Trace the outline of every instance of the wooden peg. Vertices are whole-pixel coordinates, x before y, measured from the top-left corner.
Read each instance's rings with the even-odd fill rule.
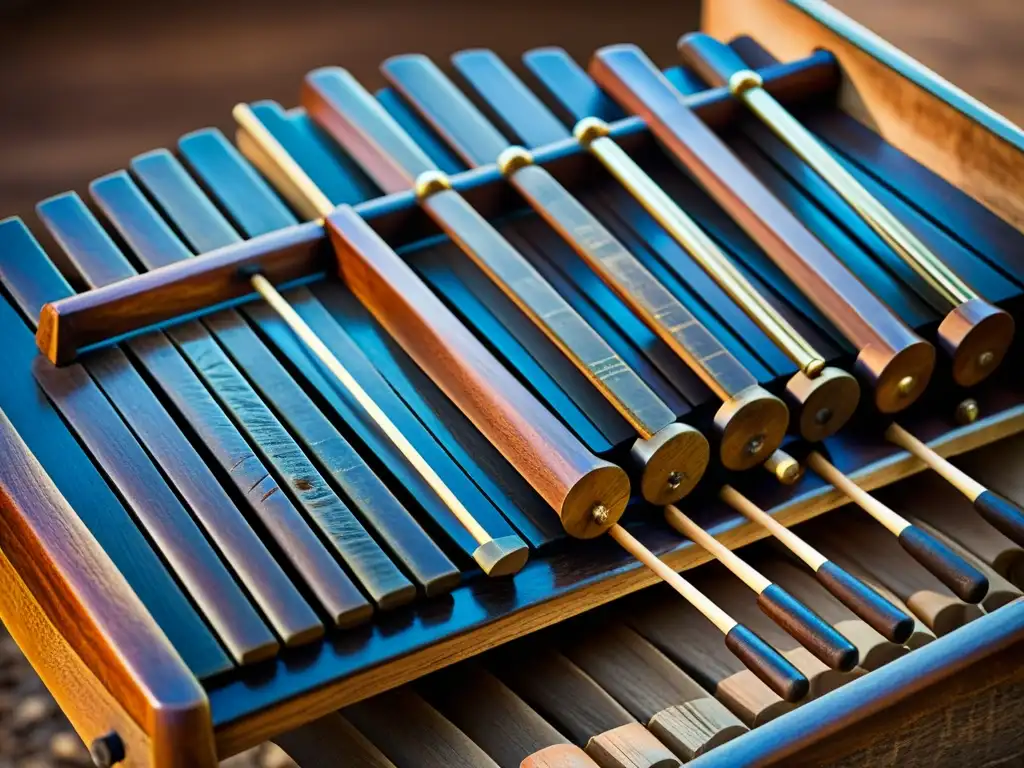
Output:
[[[808,466],[847,495],[859,506],[890,531],[909,554],[930,571],[962,600],[969,603],[978,603],[988,590],[988,584],[983,574],[939,541],[911,523],[862,489],[825,459],[820,453],[814,451],[808,457]]]
[[[676,506],[670,505],[665,508],[665,519],[671,526],[706,550],[757,594],[757,606],[769,617],[830,668],[845,671],[853,669],[858,663],[857,648],[813,612],[778,585],[773,583],[686,516]]]

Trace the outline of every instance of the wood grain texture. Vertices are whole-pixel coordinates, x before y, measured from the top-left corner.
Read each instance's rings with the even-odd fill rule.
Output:
[[[343,207],[329,217],[328,224],[338,255],[339,264],[348,285],[380,321],[478,427],[558,513],[569,534],[584,537],[595,536],[621,516],[629,493],[628,479],[622,471],[588,453],[562,425],[540,406],[484,349],[352,210]],[[603,505],[610,513],[605,525],[595,525],[589,513],[595,505]]]
[[[281,734],[273,739],[300,768],[333,768],[343,760],[345,765],[354,768],[395,768],[394,764],[341,714],[336,712],[313,721],[299,728]]]
[[[668,658],[633,630],[622,624],[613,625],[587,633],[577,642],[570,642],[564,649],[565,655],[591,677],[652,731],[654,735],[682,759],[689,760],[718,744],[743,734],[747,730],[738,719]]]
[[[557,745],[568,746],[569,742],[549,723],[498,679],[477,664],[470,662],[436,676],[419,688],[428,701],[449,720],[486,752],[502,768],[516,768],[533,754]]]
[[[144,724],[152,742],[150,760],[156,766],[214,766],[215,752],[208,700],[201,687],[120,574],[52,483],[4,415],[0,414],[0,438],[6,460],[0,483],[0,498],[5,512],[0,519],[5,563],[10,563],[34,595],[47,619],[59,628],[71,648],[132,719]]]
[[[350,565],[375,601],[387,605],[390,600],[407,601],[415,596],[414,588],[353,517],[351,512],[329,487],[307,457],[210,334],[197,320],[175,326],[169,338],[245,435],[264,463],[275,470],[284,488],[275,484],[268,494],[284,490],[323,532],[329,543],[342,557],[355,557]],[[110,284],[134,274],[135,270],[76,195],[66,195],[44,202],[47,226],[51,228],[84,279],[92,286]],[[329,593],[331,601],[326,607],[333,621],[348,625],[366,620],[372,612],[371,606],[340,567],[335,563]],[[351,539],[342,539],[341,531],[353,533]]]
[[[839,101],[845,110],[886,137],[892,143],[1018,227],[1024,223],[1024,210],[1012,182],[1024,161],[1020,129],[839,12],[822,5],[781,0],[761,0],[748,6],[729,0],[717,0],[704,7],[702,28],[713,36],[726,40],[741,34],[751,34],[780,59],[794,58],[813,48],[822,46],[834,52],[844,66],[845,84]]]
[[[342,711],[342,715],[398,766],[421,766],[425,768],[496,768],[497,764],[467,736],[412,690],[400,689],[354,705]]]
[[[288,427],[318,467],[344,494],[363,524],[379,537],[424,592],[444,592],[458,582],[459,574],[455,567],[437,547],[337,429],[318,408],[238,313],[226,311],[205,318],[206,326],[268,405],[272,406],[281,422]],[[141,191],[122,172],[92,183],[90,192],[107,217],[145,266],[151,267],[191,257],[189,252],[143,197]]]

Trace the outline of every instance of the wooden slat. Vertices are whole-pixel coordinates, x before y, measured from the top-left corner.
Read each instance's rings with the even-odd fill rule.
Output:
[[[256,601],[283,642],[288,645],[299,644],[322,635],[322,624],[249,525],[206,463],[157,399],[120,349],[112,348],[87,357],[84,365],[188,506],[229,565]],[[30,324],[36,323],[41,305],[52,298],[72,295],[73,291],[25,228],[11,238],[3,238],[7,246],[0,254],[0,279],[18,303]],[[182,533],[185,542],[197,543],[190,519],[184,519]],[[238,631],[254,627],[254,615],[239,624]],[[236,600],[240,597],[229,584],[225,595]],[[198,556],[205,550],[205,541],[196,544]],[[263,643],[273,639],[264,636]]]
[[[427,700],[450,721],[477,744],[502,768],[516,768],[532,754],[555,745],[569,745],[568,740],[557,730],[499,680],[476,663],[466,662],[450,671],[440,673],[418,687]]]
[[[310,290],[298,288],[284,294],[306,321],[345,362],[347,367],[478,519],[495,536],[512,534],[509,522],[536,547],[562,535],[560,526],[550,516],[545,505],[426,376],[419,375],[413,388],[395,376],[397,367],[386,370],[389,357],[404,363],[401,368],[416,368],[409,357],[392,345],[390,356],[379,346],[360,349],[359,332],[371,333],[380,327],[367,312],[343,320],[342,307],[361,307],[350,292],[332,280]],[[330,382],[268,308],[256,305],[242,309],[320,394],[327,406],[346,423],[405,491],[404,503],[422,508],[468,556],[479,546],[455,519],[450,511],[375,425]],[[239,211],[233,222],[250,238],[288,225],[295,220],[263,180],[253,181],[251,165],[219,134],[195,134],[182,139],[179,146],[190,167],[225,211]],[[195,250],[204,250],[234,240],[239,236],[210,203],[203,218],[183,216],[175,203],[177,197],[198,193],[193,184],[177,173],[176,195],[157,195],[165,211]],[[508,496],[495,486],[483,465],[490,461],[501,467],[504,485],[516,491]],[[140,173],[140,181],[145,185],[148,177]],[[235,170],[220,173],[225,166]],[[164,162],[175,162],[165,154]]]
[[[423,768],[497,768],[497,764],[466,735],[410,689],[402,688],[354,705],[343,710],[342,714],[398,766],[419,766]]]
[[[335,768],[343,759],[347,768],[395,768],[394,764],[347,720],[339,713],[335,712],[295,729],[276,736],[274,740],[300,768]]]
[[[585,624],[582,628],[582,637],[565,645],[564,653],[643,723],[678,756],[689,761],[715,746],[745,733],[747,729],[730,711],[645,639],[624,624],[614,623],[588,630]]]
[[[491,664],[491,670],[530,705],[582,747],[602,768],[669,768],[680,764],[678,759],[590,677],[564,656],[554,650],[539,648],[521,655],[504,657]]]
[[[0,444],[5,460],[0,469],[0,538],[4,543],[1,569],[5,580],[28,588],[4,594],[13,601],[31,594],[34,601],[23,616],[7,614],[3,618],[13,621],[15,637],[42,619],[33,606],[38,605],[48,621],[27,645],[38,663],[55,662],[38,654],[51,652],[57,639],[48,629],[51,621],[77,656],[69,661],[69,672],[77,666],[87,674],[70,678],[46,668],[47,678],[83,686],[87,692],[83,700],[101,706],[100,711],[76,714],[77,724],[88,738],[107,734],[98,729],[113,726],[126,716],[134,722],[126,722],[125,740],[144,751],[138,758],[166,768],[211,768],[217,763],[208,700],[198,683],[132,589],[39,464],[6,415],[0,411]],[[134,725],[145,722],[147,742]]]
[[[237,312],[225,311],[206,318],[205,325],[267,403],[273,406],[281,423],[289,428],[323,473],[344,493],[365,524],[380,538],[421,588],[430,594],[448,591],[459,579],[459,572],[312,401]],[[188,258],[189,254],[145,200],[127,175],[120,174],[92,183],[92,195],[107,217],[146,266],[153,267],[177,258]]]
[[[329,495],[325,496],[326,505],[321,505],[322,479],[299,448],[278,423],[244,378],[230,363],[216,342],[198,322],[193,321],[175,327],[172,338],[185,357],[246,435],[265,463],[276,470],[292,498],[315,520],[317,516],[331,530],[329,514],[335,504]],[[134,272],[131,266],[76,196],[71,195],[49,200],[46,211],[48,224],[88,281],[121,279]],[[325,606],[333,621],[347,624],[364,620],[369,616],[372,607],[338,567],[333,576],[338,585],[331,595],[333,602]],[[266,493],[275,493],[283,489],[274,483]]]

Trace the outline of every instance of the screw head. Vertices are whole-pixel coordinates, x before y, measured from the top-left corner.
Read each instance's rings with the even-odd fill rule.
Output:
[[[982,368],[987,368],[994,362],[995,356],[993,352],[990,351],[986,351],[979,354],[977,360],[977,365]]]
[[[916,379],[912,376],[906,376],[901,378],[897,384],[897,391],[902,396],[907,396],[912,392],[916,384]]]
[[[761,434],[751,439],[746,446],[747,453],[753,456],[761,452],[765,444],[765,435]]]
[[[117,732],[111,732],[94,740],[90,746],[89,751],[94,764],[99,768],[111,768],[124,760],[126,756],[124,744]]]
[[[599,525],[605,525],[609,518],[610,513],[607,507],[602,504],[595,504],[591,510],[591,517],[594,522]]]
[[[686,478],[686,474],[680,471],[672,471],[667,478],[667,485],[669,489],[674,490],[678,488]]]
[[[958,404],[955,415],[957,422],[961,424],[969,424],[974,422],[978,417],[980,412],[980,408],[976,400],[969,398]]]
[[[822,408],[817,411],[814,418],[816,423],[819,425],[825,425],[832,419],[833,413],[831,409],[827,408]]]

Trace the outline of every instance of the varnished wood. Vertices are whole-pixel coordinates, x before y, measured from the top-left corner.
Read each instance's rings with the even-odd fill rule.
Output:
[[[264,463],[276,471],[279,481],[283,480],[289,497],[308,514],[311,522],[324,530],[335,550],[343,556],[355,556],[355,571],[375,600],[404,602],[412,599],[416,593],[408,581],[352,517],[347,507],[328,487],[319,472],[229,359],[205,327],[193,321],[175,327],[169,335],[181,354],[213,393],[222,407],[230,413]],[[73,257],[84,278],[93,285],[114,281],[134,274],[134,269],[76,197],[67,196],[47,202],[47,222]],[[325,552],[314,556],[315,569],[330,571],[331,579],[320,592],[327,600],[324,605],[333,621],[347,627],[368,619],[374,609],[341,567]],[[353,536],[347,539],[337,535],[347,522]],[[271,495],[283,489],[276,483],[264,492]]]
[[[80,295],[45,309],[40,321],[39,346],[52,360],[65,362],[76,356],[80,350],[185,315],[252,294],[248,281],[238,279],[238,269],[255,268],[276,283],[333,272],[330,248],[324,227],[316,221],[267,234],[242,244],[143,275],[128,283]],[[785,103],[827,91],[834,85],[835,69],[830,57],[818,55],[799,65],[779,66],[764,74],[766,86]],[[361,205],[360,212],[395,245],[437,232],[420,219],[410,228],[408,214],[416,203],[411,193]],[[455,184],[488,218],[500,213],[501,199],[492,192],[504,182],[496,169]],[[697,115],[711,124],[720,124],[734,116],[736,108],[726,90],[718,89],[701,95],[690,103]],[[581,149],[573,143],[538,154],[536,159],[562,181],[577,171]],[[635,135],[644,129],[641,120],[626,120],[614,127],[613,136]]]
[[[4,415],[0,413],[0,436],[6,461],[0,477],[0,499],[4,512],[0,519],[6,581],[11,585],[9,565],[14,567],[48,620],[61,628],[62,636],[84,665],[135,722],[146,723],[152,765],[164,768],[199,766],[212,768],[216,763],[209,706],[205,693],[114,566],[46,475]],[[105,703],[106,696],[97,692],[102,709],[81,723],[84,731],[116,723],[118,708]],[[40,645],[54,641],[41,623]],[[144,745],[133,727],[125,737]],[[26,619],[42,619],[39,612],[30,611]],[[88,686],[88,677],[78,681]]]
[[[537,405],[519,383],[512,379],[465,329],[352,210],[342,207],[327,219],[343,274],[350,288],[467,415],[559,514],[568,533],[585,538],[599,534],[619,518],[629,497],[628,480],[622,471],[588,453],[563,427]],[[606,521],[597,524],[590,514],[595,505],[603,505],[607,511]]]
[[[846,514],[836,513],[827,526],[815,525],[815,532],[825,553],[848,569],[853,568],[867,574],[870,581],[880,583],[896,594],[925,625],[937,635],[941,636],[982,615],[982,610],[957,599],[950,590],[904,552],[894,538],[877,527],[865,524],[864,518],[854,510],[847,510]]]
[[[802,0],[760,0],[750,4],[736,0],[715,0],[704,7],[702,29],[725,41],[741,34],[752,34],[779,59],[795,58],[819,46],[833,52],[843,65],[845,83],[840,92],[840,103],[847,112],[885,136],[887,140],[1015,225],[1024,227],[1024,208],[1013,182],[1024,166],[1023,142],[1019,128],[840,12],[828,6]]]
[[[431,625],[418,635],[375,636],[371,651],[322,649],[302,673],[278,664],[271,685],[255,688],[237,682],[212,693],[219,714],[217,734],[220,753],[229,755],[255,745],[285,728],[294,727],[368,695],[385,690],[527,633],[548,626],[655,583],[657,577],[621,553],[616,559],[613,575],[591,582],[592,571],[580,572],[578,563],[565,569],[539,561],[528,565],[513,581],[519,601],[513,614],[502,610],[481,624],[477,624],[478,602],[464,587],[454,591],[450,624]],[[766,721],[789,709],[723,648],[720,633],[678,601],[658,619],[659,625],[672,628],[673,634],[663,642],[647,637],[698,681],[708,685],[748,725]],[[944,455],[955,455],[1020,430],[1023,410],[1014,408],[1003,415],[952,430],[929,444]],[[847,500],[832,488],[797,486],[789,499],[767,509],[787,527],[842,505]],[[874,489],[920,471],[923,466],[905,454],[893,451],[855,471],[846,469],[863,488]],[[674,535],[655,550],[668,566],[681,571],[707,561],[708,555]],[[765,530],[732,518],[715,532],[732,549],[766,536]],[[934,636],[921,624],[908,642],[914,648],[932,640]],[[681,648],[704,648],[695,667],[677,653]],[[899,598],[883,589],[888,600],[903,608]],[[320,681],[315,692],[307,690],[312,680]],[[677,634],[684,630],[697,633],[684,639]],[[853,574],[864,577],[864,573],[843,563]],[[371,659],[388,663],[368,668]]]
[[[875,386],[875,405],[885,413],[904,409],[923,392],[934,366],[935,350],[907,328],[827,251],[804,228],[684,105],[682,99],[640,51],[628,45],[601,49],[591,63],[591,74],[605,90],[630,110],[644,116],[652,131],[768,254],[811,299],[859,351],[857,370]],[[908,376],[913,387],[901,394],[896,384]]]

